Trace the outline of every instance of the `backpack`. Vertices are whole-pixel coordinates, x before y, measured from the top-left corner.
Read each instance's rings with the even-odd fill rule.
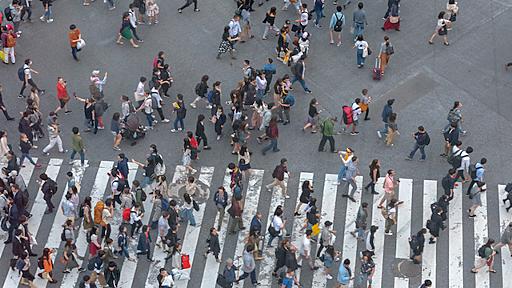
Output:
[[[91,242],[92,233],[92,229],[91,228],[88,232],[87,230],[86,237],[86,242],[89,243]]]
[[[164,198],[163,198],[161,200],[161,209],[164,211],[168,211],[169,207],[169,200]]]
[[[16,39],[13,35],[9,34],[7,36],[6,43],[6,47],[14,47],[16,44]]]
[[[102,212],[105,206],[104,202],[100,200],[99,200],[95,206],[94,209],[94,218],[93,216],[94,223],[99,225],[102,221]]]
[[[482,246],[478,249],[478,256],[482,258],[486,258],[486,252],[485,254],[487,246],[484,245]]]
[[[16,265],[15,266],[17,270],[22,271],[22,270],[25,265],[25,263],[23,259],[19,258],[18,258],[16,262]]]
[[[25,79],[25,72],[24,74],[25,69],[30,69],[28,68],[24,68],[23,66],[19,68],[17,72],[19,80],[22,81],[26,80]]]
[[[82,218],[84,217],[84,208],[85,204],[83,203],[82,203],[79,208],[79,217]]]
[[[416,235],[413,235],[410,240],[409,243],[409,244],[411,248],[411,249],[415,250],[417,249],[419,245],[418,240]]]
[[[295,103],[295,97],[293,95],[289,94],[284,98],[284,100],[285,104],[289,104],[291,108]]]
[[[61,241],[65,242],[67,241],[66,234],[66,230],[70,230],[68,228],[64,228],[62,232],[60,238],[61,236]]]
[[[352,108],[349,106],[344,105],[343,107],[342,105],[343,118],[343,122],[347,125],[349,125],[353,123],[353,117]]]
[[[447,119],[450,122],[458,122],[460,120],[460,116],[456,114],[456,109],[451,109],[453,110],[450,110],[448,114]]]
[[[462,159],[465,157],[469,157],[467,156],[462,156],[462,154],[463,150],[461,150],[454,153],[448,157],[447,162],[452,165],[452,167],[456,169],[460,167],[462,163]]]
[[[240,185],[236,184],[233,188],[233,197],[237,200],[239,201],[242,200],[243,196],[242,198],[242,187]]]
[[[50,178],[48,180],[48,186],[49,190],[53,193],[51,194],[56,194],[58,190],[58,187],[56,182]]]
[[[335,21],[334,29],[332,29],[336,32],[341,32],[342,30],[343,21],[344,15],[342,14],[341,18],[338,19],[338,18],[335,13],[336,23]]]
[[[201,83],[197,83],[195,87],[195,91],[196,95],[201,96],[202,96],[201,93]]]
[[[256,76],[256,72],[254,68],[252,67],[248,67],[249,72],[248,74],[248,78],[251,79],[255,78]]]
[[[93,271],[95,267],[96,261],[97,263],[98,256],[94,256],[96,257],[90,258],[88,263],[87,268],[89,271]]]
[[[37,265],[39,269],[44,269],[44,263],[43,256],[42,256],[38,258],[37,261]]]
[[[214,93],[215,95],[214,90],[210,90],[207,94],[207,98],[209,103],[213,103]]]
[[[147,197],[147,195],[144,190],[140,188],[141,194],[141,201],[146,201]]]
[[[424,142],[427,147],[430,143],[430,139],[431,140],[428,133],[426,131],[425,133],[425,137],[426,137]]]
[[[7,21],[12,21],[13,19],[13,17],[12,12],[9,6],[7,6],[4,10],[4,14]]]
[[[131,208],[125,208],[122,213],[122,218],[124,221],[128,221],[130,220],[130,216]]]
[[[476,179],[477,177],[477,170],[482,169],[483,169],[483,167],[479,167],[477,168],[475,164],[471,164],[469,167],[469,172],[471,179]]]
[[[394,47],[390,44],[386,47],[385,52],[387,55],[391,55],[394,54]]]

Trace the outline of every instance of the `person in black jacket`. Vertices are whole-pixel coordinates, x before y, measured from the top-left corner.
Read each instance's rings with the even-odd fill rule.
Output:
[[[197,83],[195,88],[195,92],[197,96],[191,104],[190,102],[190,106],[195,109],[196,107],[197,109],[196,103],[201,100],[205,102],[206,102],[207,106],[206,108],[211,108],[211,106],[208,102],[207,95],[209,86],[208,85],[209,76],[207,75],[203,75],[201,79],[200,83]]]
[[[53,210],[55,207],[51,201],[52,196],[57,192],[57,185],[55,181],[50,178],[44,173],[39,177],[43,182],[41,190],[43,194],[43,198],[46,202],[47,206],[47,210],[43,214],[48,214],[53,213]]]
[[[285,265],[287,268],[291,270],[295,270],[299,268],[299,266],[296,257],[297,248],[292,244],[287,245],[288,249],[286,250]]]
[[[278,275],[278,270],[285,266],[287,258],[287,254],[289,253],[289,249],[288,247],[289,241],[288,239],[284,239],[278,246],[275,251],[276,263],[276,264],[272,273],[272,275],[277,277]]]
[[[423,252],[424,248],[425,239],[424,235],[427,233],[427,229],[423,228],[419,231],[409,239],[409,242],[411,250],[411,255],[410,257],[416,265],[421,263],[421,256]]]
[[[120,271],[115,262],[111,261],[110,261],[107,268],[106,268],[104,273],[105,277],[105,279],[109,288],[117,288],[120,278]]]
[[[210,230],[210,234],[208,240],[207,238],[208,248],[206,252],[205,252],[204,256],[206,259],[209,253],[213,253],[213,254],[215,258],[218,263],[221,263],[221,260],[219,258],[219,254],[221,250],[218,235],[218,231],[214,228],[216,227],[212,227]]]
[[[429,244],[433,244],[437,241],[434,241],[439,237],[440,231],[440,230],[444,228],[444,225],[443,220],[441,215],[442,211],[443,210],[439,207],[438,207],[431,216],[431,218],[427,223],[427,228],[428,228],[431,235],[430,239],[429,240]]]
[[[299,82],[306,93],[312,93],[312,92],[308,87],[305,82],[305,75],[304,77],[305,72],[305,68],[304,59],[307,57],[304,55],[302,55],[297,62],[293,67],[292,71],[293,75],[292,84],[296,82],[296,81],[300,81]]]
[[[211,117],[212,116],[214,116],[217,112],[218,107],[221,105],[221,83],[220,81],[216,81],[213,85],[213,92],[212,90],[213,96],[211,100]],[[210,102],[210,99],[208,99],[209,100]]]
[[[20,136],[20,143],[19,143],[21,151],[20,163],[18,164],[22,167],[26,167],[23,164],[26,157],[35,167],[36,168],[40,168],[42,164],[36,164],[36,163],[29,154],[31,149],[38,146],[34,146],[29,140],[27,135],[23,133]]]
[[[19,258],[25,251],[26,253],[25,248],[23,244],[22,234],[22,230],[20,229],[16,229],[14,233],[14,237],[12,243],[12,253],[15,258]]]
[[[9,222],[8,239],[3,243],[6,244],[12,243],[12,239],[14,234],[15,229],[19,226],[19,219],[22,214],[20,213],[20,209],[14,202],[12,198],[8,198],[8,212],[9,218]]]
[[[95,288],[97,287],[95,283],[92,280],[91,282],[91,277],[88,275],[84,275],[86,276],[83,276],[82,280],[79,285],[79,288]],[[89,286],[86,286],[87,285]]]
[[[200,142],[203,141],[203,149],[205,150],[209,150],[212,148],[208,146],[208,143],[207,138],[205,132],[205,127],[203,121],[205,120],[205,116],[203,114],[199,114],[198,117],[196,125],[195,136],[196,134],[198,146],[202,143]]]
[[[420,150],[421,156],[420,161],[424,161],[426,157],[425,151],[425,147],[430,144],[430,138],[426,130],[423,126],[418,126],[418,131],[413,134],[413,138],[415,139],[415,144],[413,149],[410,153],[406,160],[412,160],[415,154],[418,149]]]

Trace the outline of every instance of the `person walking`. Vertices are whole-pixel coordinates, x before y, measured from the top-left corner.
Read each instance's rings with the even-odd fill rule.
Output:
[[[23,77],[21,78],[23,82],[21,89],[19,93],[19,98],[26,98],[23,94],[27,84],[29,84],[31,87],[36,89],[41,95],[45,93],[45,90],[39,88],[33,80],[32,75],[32,73],[39,74],[39,72],[31,68],[32,66],[32,62],[29,58],[24,61],[24,64],[20,70],[24,71],[23,72]],[[21,76],[19,70],[18,72],[19,76]]]
[[[353,22],[351,31],[353,31],[352,35],[353,34],[355,38],[354,42],[357,40],[358,36],[362,36],[364,34],[365,24],[367,27],[368,23],[366,17],[366,13],[364,9],[363,10],[364,4],[360,1],[358,4],[358,9],[354,10],[353,13]]]
[[[369,166],[370,172],[369,176],[370,176],[371,181],[365,187],[366,192],[371,186],[371,194],[378,195],[379,193],[375,191],[375,185],[380,177],[380,160],[378,159],[374,159]]]
[[[9,60],[10,58],[12,64],[16,64],[16,55],[15,48],[17,43],[16,40],[20,35],[21,34],[15,32],[13,26],[12,28],[12,24],[9,28],[6,27],[4,32],[1,33],[1,37],[3,48],[4,55],[4,59],[3,59],[5,64],[9,64]],[[2,26],[2,31],[4,31],[4,29]]]
[[[315,133],[317,132],[316,128],[319,116],[319,114],[323,111],[316,108],[320,105],[319,104],[316,98],[312,98],[309,104],[308,114],[306,123],[302,129],[305,133],[306,129],[311,128],[311,133]]]
[[[337,153],[336,148],[335,150],[334,128],[334,124],[337,120],[338,119],[331,117],[326,118],[328,119],[323,120],[320,126],[322,137],[318,149],[319,152],[323,152],[326,141],[330,142],[329,143],[331,153]]]
[[[186,3],[177,10],[179,12],[177,13],[182,13],[183,9],[184,9],[189,6],[193,3],[194,5],[194,12],[198,12],[200,11],[197,6],[197,0],[186,0]]]
[[[208,238],[207,239],[208,246],[207,251],[203,254],[206,259],[209,253],[213,253],[217,263],[221,263],[219,256],[220,250],[221,252],[220,244],[218,236],[218,231],[214,228],[216,227],[212,227],[211,229],[210,227],[210,233]]]
[[[54,284],[58,282],[53,276],[53,258],[52,256],[57,252],[53,249],[49,248],[44,248],[42,253],[41,260],[43,264],[44,269],[43,267],[42,272],[41,272],[37,274],[40,278],[48,280],[49,283]]]
[[[364,65],[365,60],[368,55],[369,55],[370,51],[368,43],[365,41],[363,35],[358,35],[354,44],[353,49],[357,47],[356,54],[356,63],[358,66],[358,68],[362,68]]]
[[[337,284],[336,288],[348,288],[350,283],[350,281],[354,279],[350,266],[351,262],[348,258],[343,261],[343,265],[340,265],[339,267],[337,279]]]
[[[472,273],[478,273],[480,269],[484,267],[484,266],[488,266],[488,272],[492,273],[496,273],[497,271],[493,269],[494,259],[496,252],[493,248],[494,246],[495,240],[491,238],[489,238],[485,244],[479,248],[477,252],[479,257],[475,262],[475,265],[471,270]]]
[[[462,129],[462,122],[464,122],[464,119],[462,113],[462,103],[459,101],[455,101],[452,108],[449,111],[447,117],[448,122],[446,126],[444,127],[443,132],[445,132],[450,129],[451,123],[455,123],[458,125],[456,125],[458,132],[462,134],[463,135],[465,135],[467,131]]]
[[[256,272],[256,266],[253,254],[254,247],[252,244],[248,244],[246,248],[243,253],[243,264],[242,268],[243,274],[239,277],[235,283],[239,284],[239,281],[244,279],[250,276],[252,285],[255,287],[261,284],[257,281]]]
[[[338,173],[337,181],[337,185],[341,185],[341,181],[345,181],[346,179],[346,173],[347,167],[349,162],[352,161],[352,157],[354,156],[354,151],[350,148],[346,148],[346,150],[344,151],[338,151],[338,155],[342,162],[342,164]]]
[[[79,61],[77,54],[81,49],[85,41],[82,39],[80,30],[77,28],[75,24],[71,24],[69,28],[70,30],[68,33],[68,38],[70,42],[71,49],[72,55],[75,61]]]
[[[334,35],[337,35],[337,45],[338,47],[342,45],[342,29],[345,23],[345,17],[342,11],[343,9],[341,5],[336,6],[336,12],[332,15],[329,26],[330,30],[330,44],[334,44]]]
[[[383,208],[382,213],[385,219],[385,235],[388,236],[392,236],[393,234],[391,230],[393,225],[396,225],[397,219],[397,199],[393,198],[390,202],[389,200],[385,208]]]
[[[133,48],[137,48],[139,47],[135,42],[133,38],[133,33],[131,27],[132,27],[130,23],[130,16],[129,12],[124,12],[122,18],[122,24],[118,34],[118,39],[117,37],[116,43],[120,45],[124,45],[124,43],[122,40],[123,38],[129,41]]]
[[[139,237],[137,247],[137,257],[139,257],[139,255],[146,255],[147,260],[148,262],[152,262],[154,261],[152,257],[151,256],[151,242],[152,242],[150,234],[150,229],[151,227],[147,225],[143,225],[142,227],[142,231],[139,235]]]
[[[510,222],[503,230],[500,237],[500,242],[498,243],[494,246],[494,250],[498,252],[504,252],[499,249],[505,245],[507,245],[509,249],[509,253],[512,257],[512,222]]]
[[[110,261],[104,273],[105,277],[105,280],[109,288],[115,288],[120,287],[119,285],[120,275],[120,271],[115,262],[111,261]]]
[[[391,55],[394,54],[394,46],[390,43],[389,38],[390,37],[386,35],[385,37],[384,35],[384,42],[381,43],[380,47],[379,56],[381,67],[381,75],[384,75],[385,68],[386,68],[389,62]]]
[[[311,270],[318,270],[319,267],[314,265],[315,264],[313,258],[311,254],[312,250],[311,249],[311,244],[312,230],[308,229],[302,237],[302,239],[300,243],[300,248],[299,250],[300,258],[302,261],[302,266],[304,267],[305,263],[303,262],[307,262]]]
[[[190,106],[195,109],[197,108],[196,104],[198,101],[202,101],[206,103],[207,105],[206,109],[211,109],[211,105],[209,103],[207,98],[208,90],[209,86],[208,85],[209,76],[207,75],[203,75],[200,82],[196,84],[195,89],[195,94],[197,95],[193,102],[190,103]]]
[[[424,235],[428,232],[426,228],[423,228],[415,234],[410,237],[409,240],[409,244],[411,249],[410,258],[411,259],[412,259],[414,264],[421,264],[423,249],[424,251],[425,237]]]
[[[277,118],[276,116],[272,116],[271,121],[270,119],[269,125],[266,129],[265,134],[266,132],[266,136],[270,138],[270,144],[263,148],[262,153],[265,156],[267,152],[271,149],[272,149],[273,152],[278,152],[281,150],[277,148],[278,143],[279,131],[277,124]]]
[[[19,166],[21,167],[25,167],[24,162],[25,158],[29,160],[31,164],[35,166],[35,168],[42,168],[41,164],[37,164],[32,158],[29,153],[32,148],[34,148],[34,146],[29,140],[26,134],[22,133],[21,132],[19,145],[21,152],[21,156],[19,160]]]
[[[85,145],[81,135],[80,135],[78,127],[73,127],[72,130],[72,151],[69,164],[72,165],[74,164],[74,158],[77,152],[80,156],[81,168],[85,168],[89,166],[85,164]]]
[[[305,79],[305,65],[304,60],[306,57],[305,53],[298,59],[297,63],[291,65],[293,65],[291,71],[293,75],[292,84],[298,81],[299,82],[306,93],[312,93],[312,92],[308,87],[306,84]]]
[[[59,106],[53,111],[56,115],[60,110],[64,109],[65,113],[66,114],[72,113],[70,109],[69,111],[68,105],[67,105],[70,99],[69,94],[67,90],[67,81],[65,81],[63,77],[58,77],[57,80],[56,86],[57,94],[57,98],[59,102]]]
[[[468,210],[468,216],[472,218],[472,217],[476,217],[475,212],[478,207],[482,206],[481,193],[486,192],[486,187],[485,182],[477,182],[476,186],[473,186],[473,187],[470,192],[469,197],[472,201],[472,205]]]
[[[139,43],[142,43],[144,41],[137,35],[136,31],[137,25],[137,18],[135,10],[136,7],[135,2],[129,4],[129,9],[128,9],[130,25],[130,28],[134,37],[136,38]]]
[[[401,181],[397,180],[395,181],[394,177],[396,174],[395,170],[391,169],[389,169],[386,176],[385,177],[383,186],[384,190],[384,195],[381,199],[378,206],[379,210],[385,208],[381,205],[385,202],[386,202],[386,206],[395,196],[395,188],[398,184]],[[400,204],[400,201],[399,203],[396,204]]]
[[[355,181],[356,176],[359,175],[359,171],[357,167],[358,163],[358,159],[357,156],[353,156],[351,160],[347,164],[347,168],[345,176],[346,180],[345,179],[346,185],[346,192],[341,196],[347,198],[351,200],[351,201],[355,203],[356,201],[354,197],[354,195],[357,189],[357,185]],[[349,194],[349,191],[350,185],[352,188]]]
[[[53,19],[52,6],[52,0],[42,0],[43,7],[44,9],[44,13],[40,18],[41,21],[44,22],[51,23],[55,20]]]
[[[481,160],[475,164],[473,165],[469,165],[469,176],[471,179],[471,181],[466,194],[469,195],[470,192],[474,185],[478,182],[482,182],[484,181],[485,167],[487,160],[486,158],[481,158]]]
[[[274,6],[267,11],[264,19],[262,23],[264,23],[265,27],[264,32],[262,38],[263,40],[267,40],[267,35],[270,30],[274,32],[276,36],[279,36],[279,31],[280,31],[275,25],[275,20],[277,12],[277,8]]]
[[[315,27],[319,28],[323,27],[320,24],[320,22],[321,18],[325,17],[324,13],[325,0],[315,0],[314,3],[314,10],[310,13],[315,12],[316,16],[315,23]]]
[[[368,287],[370,288],[372,285],[372,279],[376,269],[375,264],[372,258],[368,255],[363,254],[362,258],[361,259],[361,265],[359,275],[357,282],[359,286],[363,285],[363,287],[367,287],[365,283],[368,283]]]
[[[386,136],[388,132],[389,118],[393,112],[392,104],[393,105],[395,101],[395,99],[389,99],[383,109],[382,114],[381,112],[382,121],[384,122],[384,126],[382,130],[377,130],[378,137],[381,138]]]
[[[12,121],[16,118],[9,116],[6,106],[3,101],[3,97],[2,93],[3,91],[3,87],[0,83],[0,109],[3,113],[6,118],[7,121]],[[0,158],[2,157],[1,155]]]
[[[53,213],[53,210],[55,207],[52,202],[51,199],[53,196],[57,191],[57,184],[54,180],[50,178],[44,173],[39,176],[39,179],[42,181],[41,186],[41,191],[44,195],[43,199],[45,200],[47,207],[45,214],[49,214]]]
[[[406,160],[413,160],[413,158],[415,154],[418,149],[420,150],[421,156],[420,161],[425,161],[426,157],[425,151],[425,147],[429,145],[430,143],[430,139],[429,135],[426,130],[423,126],[419,126],[417,132],[413,133],[413,137],[415,141],[413,150],[410,152],[409,156],[406,157]]]
[[[333,230],[333,223],[328,220],[324,222],[324,226],[321,232],[319,244],[320,244],[317,250],[316,257],[319,259],[324,248],[332,247],[335,241],[336,237],[336,232],[337,231]],[[334,260],[334,256],[332,260]]]
[[[289,199],[290,197],[287,192],[287,188],[285,184],[284,185],[285,174],[287,174],[288,178],[291,177],[291,176],[288,170],[288,163],[286,158],[282,158],[280,161],[280,164],[276,166],[272,174],[273,179],[274,178],[273,182],[265,186],[268,192],[272,192],[272,190],[275,186],[279,186],[283,195],[286,199]]]
[[[397,122],[397,114],[392,112],[388,119],[388,131],[386,135],[385,142],[386,146],[394,146],[394,143],[393,143],[395,135],[399,135],[398,126],[396,120]]]
[[[385,18],[382,19],[386,21],[384,22],[382,27],[380,28],[384,31],[391,29],[395,29],[396,31],[400,31],[400,15],[399,4],[395,1],[397,0],[388,0],[388,1],[393,1],[390,8],[388,8],[389,14],[387,11],[386,14],[389,15]]]
[[[444,144],[444,152],[439,156],[443,157],[447,157],[451,155],[452,155],[452,151],[454,146],[459,142],[459,135],[460,137],[458,126],[457,128],[457,123],[453,122],[450,125],[449,129],[443,132]]]
[[[431,36],[428,41],[428,43],[432,45],[433,43],[434,38],[438,35],[443,37],[444,42],[443,43],[444,45],[449,46],[448,37],[447,38],[448,30],[448,26],[450,22],[449,20],[444,19],[446,12],[442,11],[438,13],[436,29],[435,31]]]
[[[427,221],[426,226],[426,228],[428,228],[431,235],[429,240],[429,244],[434,244],[439,236],[440,232],[441,229],[445,230],[444,221],[442,215],[444,210],[440,207],[436,207],[434,211],[432,211],[432,213],[431,218]]]
[[[363,202],[359,208],[357,214],[355,222],[355,230],[350,232],[351,235],[359,240],[364,240],[365,231],[367,227],[368,209],[368,204],[367,202]]]

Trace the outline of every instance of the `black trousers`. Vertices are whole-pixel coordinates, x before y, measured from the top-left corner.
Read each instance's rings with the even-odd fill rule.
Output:
[[[198,9],[197,8],[197,0],[187,0],[185,4],[181,7],[180,6],[179,10],[183,10],[185,8],[189,6],[193,3],[194,5],[194,10]]]
[[[204,146],[208,146],[207,138],[205,134],[206,133],[198,133],[200,134],[195,136],[197,136],[198,147],[200,144],[202,140],[204,144]]]
[[[322,138],[318,149],[319,151],[323,151],[326,141],[329,141],[330,151],[333,152],[335,151],[334,145],[335,141],[333,136],[328,136],[322,135]]]
[[[27,81],[23,81],[23,85],[22,86],[19,94],[22,95],[23,95],[25,89],[28,82],[29,85],[37,90],[38,90],[38,92],[42,91],[42,90],[38,88],[38,87],[32,79],[28,79]]]
[[[48,193],[49,194],[45,194],[43,198],[45,200],[47,207],[47,208],[50,213],[53,212],[54,207],[55,208],[51,200],[52,196],[52,195]]]
[[[130,26],[130,28],[135,39],[137,40],[141,40],[139,36],[138,36],[136,32],[136,28],[132,26]]]

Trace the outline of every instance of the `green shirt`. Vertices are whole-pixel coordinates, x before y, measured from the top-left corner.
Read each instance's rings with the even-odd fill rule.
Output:
[[[72,139],[72,149],[77,152],[85,150],[84,149],[84,145],[83,140],[81,136],[82,135],[77,134],[73,134]]]
[[[321,131],[323,136],[333,136],[334,134],[334,123],[330,120],[332,119],[327,119],[322,122],[322,129]]]

